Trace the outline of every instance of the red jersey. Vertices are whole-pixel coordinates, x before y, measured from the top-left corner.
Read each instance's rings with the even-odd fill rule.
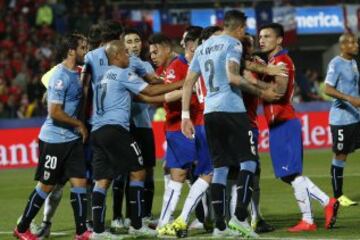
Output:
[[[295,78],[294,80],[295,74],[294,76],[295,69],[294,65],[291,59],[287,54],[287,50],[281,50],[269,60],[269,63],[275,64],[275,65],[279,64],[283,64],[287,67],[288,73],[288,82],[287,89],[284,95],[280,100],[270,103],[264,102],[264,114],[269,126],[279,122],[286,121],[295,118],[295,111],[291,103],[294,92]],[[266,76],[265,81],[269,82],[274,81],[274,76]]]
[[[178,56],[172,60],[168,67],[164,68],[163,67],[164,79],[165,84],[173,83],[174,82],[184,80],[186,76],[188,68],[188,64],[184,57]],[[164,103],[164,108],[166,112],[166,116],[165,129],[167,131],[177,131],[181,130],[181,113],[182,109],[181,100],[169,103]],[[204,125],[203,113],[204,107],[203,103],[200,103],[198,97],[194,93],[191,98],[190,115],[191,119],[194,125]],[[159,74],[160,69],[156,72]]]

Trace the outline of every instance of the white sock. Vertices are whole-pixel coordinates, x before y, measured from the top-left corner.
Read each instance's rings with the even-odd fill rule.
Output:
[[[299,207],[302,213],[302,220],[303,220],[311,224],[313,224],[313,220],[309,193],[307,187],[307,183],[304,177],[302,176],[297,176],[294,181],[290,182],[294,190],[294,194],[297,201]]]
[[[170,180],[171,180],[171,178],[170,174],[165,174],[164,177],[164,194],[166,192],[167,188],[168,185]]]
[[[230,216],[233,217],[234,217],[236,208],[237,200],[237,184],[233,184],[231,188],[231,192],[230,207]]]
[[[308,189],[310,193],[310,197],[318,201],[324,207],[328,205],[329,201],[329,196],[316,186],[308,177],[304,176],[304,178],[306,181]]]
[[[170,217],[174,211],[176,207],[177,203],[179,199],[182,187],[182,183],[171,180],[170,180],[168,184],[165,193],[164,191],[163,201],[161,213],[159,220],[158,227],[161,227],[168,223],[169,223]]]
[[[201,199],[203,194],[205,193],[209,186],[209,185],[206,181],[201,178],[198,178],[192,185],[185,201],[183,209],[180,215],[187,223],[188,221],[189,216],[193,210],[197,205]]]
[[[53,217],[58,206],[61,200],[63,192],[63,185],[55,185],[55,186],[52,191],[48,196],[45,201],[44,208],[44,214],[43,221],[46,222],[51,222],[52,217]]]

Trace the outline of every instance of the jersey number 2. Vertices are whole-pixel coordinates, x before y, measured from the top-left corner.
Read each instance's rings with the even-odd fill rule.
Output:
[[[213,82],[214,77],[215,73],[215,68],[214,63],[212,59],[208,59],[205,63],[205,71],[209,72],[209,88],[210,92],[215,92],[219,91],[219,87],[214,87]]]

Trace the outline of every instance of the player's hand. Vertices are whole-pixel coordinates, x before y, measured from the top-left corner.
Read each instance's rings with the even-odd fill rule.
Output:
[[[188,138],[190,139],[194,139],[195,134],[195,130],[193,125],[191,119],[185,118],[183,118],[181,124],[182,133]]]
[[[359,108],[360,106],[360,98],[351,96],[349,96],[347,100],[348,100],[349,103],[355,107]]]
[[[266,90],[262,90],[262,93],[260,97],[265,101],[267,102],[271,102],[279,100],[282,96],[281,94],[277,93],[273,87],[269,87],[271,88],[267,88]]]
[[[267,74],[273,76],[280,76],[287,77],[288,75],[288,70],[285,64],[281,63],[280,63],[276,65],[272,64],[268,64],[267,67]]]
[[[251,84],[256,85],[258,80],[254,76],[250,71],[246,70],[245,69],[243,75]]]
[[[88,131],[85,125],[81,122],[79,126],[79,127],[76,128],[77,131],[81,134],[82,138],[82,142],[85,143],[88,137]]]

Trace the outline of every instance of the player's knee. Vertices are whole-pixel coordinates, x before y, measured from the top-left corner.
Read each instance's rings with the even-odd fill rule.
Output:
[[[144,181],[146,173],[144,169],[141,170],[137,171],[135,171],[130,173],[130,181]]]
[[[46,193],[49,193],[53,190],[54,186],[55,185],[49,185],[39,182],[38,183],[36,187],[38,189]]]
[[[184,182],[185,182],[187,175],[187,170],[178,168],[172,168],[170,171],[171,175],[171,179],[174,181],[183,183]]]
[[[97,188],[105,189],[105,190],[109,188],[111,181],[107,179],[103,179],[101,180],[97,180],[95,184],[94,189]]]
[[[60,199],[62,197],[63,193],[63,187],[65,186],[61,185],[56,185],[53,189],[51,195],[48,197],[51,197],[53,199]]]
[[[70,178],[70,180],[69,180],[72,186],[75,187],[86,187],[87,182],[86,178]]]
[[[221,167],[217,168],[214,168],[214,172],[212,182],[214,184],[221,184],[225,186],[226,186],[227,178],[229,170],[229,168],[227,167]]]
[[[254,173],[256,172],[257,166],[258,165],[256,161],[247,160],[249,161],[245,161],[241,163],[240,164],[240,169],[243,170],[248,171]]]
[[[281,177],[281,180],[286,183],[291,185],[291,182],[295,180],[296,177],[300,175],[301,174],[295,173],[297,174],[293,174],[288,176]]]

